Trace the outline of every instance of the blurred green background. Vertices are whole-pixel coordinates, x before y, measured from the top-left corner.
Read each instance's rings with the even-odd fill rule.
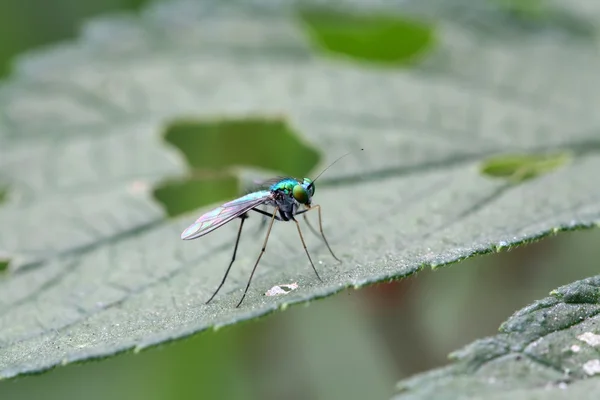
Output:
[[[0,399],[196,399],[203,398],[276,399],[389,398],[396,381],[411,374],[446,364],[449,352],[480,337],[495,334],[500,323],[518,309],[537,299],[545,297],[554,287],[598,273],[596,260],[600,257],[600,231],[570,232],[505,253],[479,257],[436,271],[426,271],[404,281],[344,292],[333,297],[214,332],[206,332],[188,339],[135,354],[125,354],[105,360],[58,368],[45,374],[0,382]],[[83,21],[92,16],[110,11],[135,10],[146,2],[141,0],[1,0],[0,5],[0,75],[4,78],[10,77],[11,59],[20,52],[75,36]],[[229,177],[227,183],[226,193],[234,187]],[[299,165],[287,168],[305,168]]]

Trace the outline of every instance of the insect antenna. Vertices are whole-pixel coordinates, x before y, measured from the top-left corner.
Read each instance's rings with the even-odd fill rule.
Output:
[[[330,164],[322,171],[318,174],[316,178],[312,180],[312,181],[308,186],[309,190],[310,189],[321,175],[339,161],[343,158],[354,152],[352,151],[351,151],[339,157]],[[361,148],[360,150],[362,151],[365,149]]]

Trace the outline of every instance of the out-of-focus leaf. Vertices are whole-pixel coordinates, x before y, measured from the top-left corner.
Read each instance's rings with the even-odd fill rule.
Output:
[[[551,296],[536,302],[517,312],[501,325],[499,335],[476,341],[450,356],[456,361],[450,366],[415,376],[398,383],[398,392],[394,399],[428,399],[433,398],[456,399],[570,399],[594,399],[600,389],[600,378],[586,379],[600,374],[600,361],[598,350],[600,346],[600,331],[598,327],[600,320],[600,275],[561,287],[552,292]]]

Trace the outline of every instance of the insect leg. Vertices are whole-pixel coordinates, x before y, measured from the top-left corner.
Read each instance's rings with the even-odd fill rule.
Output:
[[[317,277],[321,282],[322,280],[317,271],[311,258],[301,232],[300,226],[297,220],[293,219],[293,220],[296,224],[298,232],[300,236],[301,241],[312,267]]]
[[[236,307],[237,309],[241,305],[246,295],[250,285],[251,281],[256,270],[260,260],[266,249],[267,244],[272,227],[275,219],[279,219],[276,214],[278,210],[277,206],[271,216],[270,224],[269,224],[266,236],[260,253],[257,259],[253,268],[242,297]],[[258,209],[252,209],[260,213],[266,214],[266,212]]]
[[[233,255],[228,267],[222,280],[220,284],[216,290],[210,298],[205,304],[209,304],[213,299],[222,287],[235,260],[241,234],[244,222],[248,218],[247,213],[240,215],[241,221],[238,232],[235,244]]]
[[[324,234],[322,224],[322,219],[321,206],[319,205],[315,205],[313,206],[307,210],[302,210],[301,213],[304,213],[314,209],[318,209],[319,225],[321,236],[331,254],[338,262],[342,263],[342,262],[333,252]]]
[[[252,208],[251,210],[259,213],[269,217],[270,218],[274,218],[279,221],[283,221],[283,219],[275,214],[278,211],[274,211],[273,214],[270,213],[266,211],[255,208]]]
[[[314,235],[320,238],[321,238],[320,236],[312,226],[307,217],[305,213],[303,213],[303,217],[306,224]],[[304,210],[307,211],[309,210]]]
[[[257,230],[257,234],[261,232],[266,226],[268,221],[268,218],[261,218],[260,224]],[[268,214],[269,217],[271,217],[271,214]],[[264,210],[262,210],[266,212],[268,211]]]

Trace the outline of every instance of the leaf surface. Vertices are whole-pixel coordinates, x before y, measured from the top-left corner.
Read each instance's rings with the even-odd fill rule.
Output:
[[[552,8],[547,17],[522,21],[501,5],[477,6],[465,15],[466,3],[458,1],[386,3],[386,9],[340,1],[342,8],[368,13],[393,12],[435,24],[436,44],[411,68],[355,62],[318,51],[289,2],[262,1],[254,6],[242,2],[176,1],[152,6],[138,16],[123,13],[87,23],[80,39],[21,57],[14,75],[0,86],[0,186],[6,189],[0,209],[0,254],[11,266],[0,276],[0,376],[5,378],[130,349],[137,349],[259,316],[297,302],[312,300],[351,287],[413,274],[421,268],[445,265],[478,253],[494,251],[565,229],[596,226],[600,220],[600,137],[597,107],[600,100],[600,58],[592,28],[598,25],[600,10],[594,1],[579,1]],[[323,207],[324,229],[342,264],[337,264],[320,241],[305,230],[306,240],[324,282],[317,281],[302,250],[294,224],[277,223],[243,306],[235,309],[263,240],[249,226],[227,283],[211,305],[203,305],[220,281],[230,259],[237,227],[235,222],[193,242],[180,241],[180,232],[209,208],[169,220],[149,189],[163,181],[188,174],[183,155],[163,140],[164,128],[173,120],[192,116],[197,119],[266,117],[282,116],[304,141],[323,152],[322,168],[345,152],[365,148],[331,168],[319,181],[314,200]],[[482,173],[491,158],[556,154],[567,161],[538,168],[524,180],[493,177]],[[263,296],[270,287],[297,281],[299,288],[283,296]]]
[[[563,286],[552,292],[550,296],[534,303],[517,312],[501,325],[499,335],[476,341],[451,355],[455,362],[449,366],[412,377],[398,383],[398,392],[393,399],[427,399],[442,394],[444,399],[542,399],[594,398],[600,388],[599,378],[587,379],[600,374],[600,359],[597,354],[600,344],[600,332],[597,327],[600,322],[600,275]]]

